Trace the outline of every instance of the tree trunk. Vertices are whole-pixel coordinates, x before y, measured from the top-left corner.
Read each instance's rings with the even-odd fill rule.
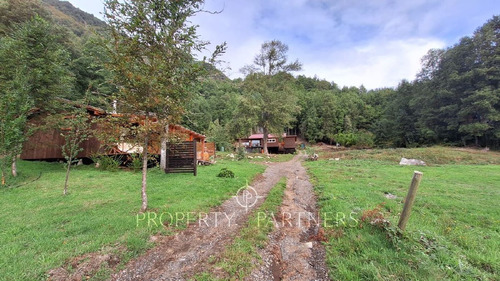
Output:
[[[13,177],[17,177],[17,158],[15,155],[12,160],[12,167],[11,165],[12,175]]]
[[[6,180],[5,173],[2,169],[1,182],[1,184],[4,185],[6,184]]]
[[[266,155],[270,154],[268,152],[268,143],[267,145],[268,137],[268,129],[265,127],[263,127],[263,153]]]
[[[475,146],[478,147],[479,145],[479,140],[478,136],[475,136]]]
[[[161,143],[160,160],[160,168],[163,170],[167,169],[166,168],[166,151],[167,147],[168,129],[168,124],[166,127],[166,132],[167,136],[166,137],[161,139]]]
[[[141,191],[142,197],[142,202],[141,211],[142,213],[146,211],[147,209],[148,203],[146,190],[147,186],[147,172],[148,166],[147,168],[148,162],[148,141],[149,143],[148,134],[149,134],[148,129],[148,117],[146,114],[145,122],[146,134],[144,143],[143,152],[143,157],[142,178],[142,187]]]
[[[63,195],[66,195],[67,194],[67,190],[69,178],[70,171],[72,160],[72,158],[68,158],[70,159],[67,162],[67,168],[65,182],[63,193]]]
[[[142,178],[142,191],[141,189],[142,195],[142,201],[141,212],[145,212],[147,208],[148,203],[146,190],[147,186],[147,175],[148,153],[147,148],[148,142],[148,138],[146,137],[143,150],[143,157]]]

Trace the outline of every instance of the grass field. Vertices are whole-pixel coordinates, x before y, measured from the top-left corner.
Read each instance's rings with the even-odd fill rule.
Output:
[[[315,183],[321,212],[334,214],[335,219],[327,226],[327,263],[333,280],[500,280],[500,165],[484,165],[500,162],[499,153],[438,147],[425,149],[350,151],[327,153],[322,158],[340,157],[340,161],[326,160],[305,163]],[[396,227],[403,204],[414,170],[423,171],[423,177],[405,234],[400,236]],[[416,157],[428,162],[430,166],[424,167],[399,166],[398,162],[401,156],[409,158]],[[396,199],[385,198],[387,193],[397,195]]]
[[[316,149],[320,151],[320,158],[325,159],[333,158],[352,159],[362,159],[388,161],[398,163],[402,157],[419,159],[425,161],[427,165],[456,164],[477,164],[481,165],[488,164],[500,164],[500,152],[463,148],[451,147],[436,146],[425,148],[415,148],[409,149],[405,148],[385,149],[348,150],[342,150],[338,151],[325,149]]]
[[[19,161],[20,178],[14,180],[9,178],[11,188],[0,188],[0,254],[0,280],[45,280],[50,269],[64,265],[72,258],[91,252],[100,251],[113,251],[120,248],[125,248],[120,258],[123,263],[152,245],[148,242],[150,235],[160,232],[167,232],[161,227],[149,227],[143,220],[137,227],[137,214],[140,208],[141,200],[140,194],[141,176],[140,172],[121,171],[113,172],[100,171],[91,166],[80,166],[71,171],[69,193],[66,197],[62,195],[65,171],[60,163],[33,162]],[[246,161],[231,161],[219,159],[216,165],[199,168],[197,177],[187,174],[165,174],[158,169],[151,169],[148,176],[148,185],[149,207],[151,211],[168,212],[206,211],[231,196],[266,167],[260,165],[250,164]],[[235,179],[215,177],[222,168],[227,168],[235,172]]]

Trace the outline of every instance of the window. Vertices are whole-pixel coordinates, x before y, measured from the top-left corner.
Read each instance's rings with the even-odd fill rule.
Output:
[[[268,139],[268,141],[266,142],[271,143],[276,143],[276,139]]]

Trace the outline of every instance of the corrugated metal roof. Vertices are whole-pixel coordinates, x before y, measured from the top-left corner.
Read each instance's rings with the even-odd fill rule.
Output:
[[[248,139],[263,139],[264,135],[262,134],[253,134],[249,136]],[[276,138],[278,137],[272,134],[268,134],[268,138]],[[286,137],[286,133],[285,135],[284,133],[282,137]]]

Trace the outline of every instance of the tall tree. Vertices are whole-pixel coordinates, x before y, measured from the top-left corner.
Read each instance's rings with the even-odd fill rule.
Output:
[[[204,0],[159,1],[155,0],[106,0],[105,5],[105,16],[112,33],[112,43],[109,49],[111,60],[108,66],[113,74],[113,80],[119,90],[114,98],[120,102],[119,111],[129,118],[133,115],[137,116],[139,125],[136,135],[141,139],[142,149],[142,185],[141,189],[142,199],[141,212],[146,211],[148,204],[146,189],[147,183],[148,148],[155,133],[164,132],[167,124],[177,122],[182,114],[182,108],[192,85],[196,82],[203,69],[203,63],[195,61],[192,52],[202,50],[208,42],[199,41],[197,33],[197,26],[191,24],[187,19],[199,12]]]
[[[74,94],[67,98],[74,101],[79,100],[86,99],[86,96],[90,94],[92,98],[93,105],[101,107],[101,108],[110,109],[111,105],[107,102],[116,90],[114,86],[109,83],[110,77],[111,76],[109,70],[105,68],[105,64],[109,62],[110,59],[106,50],[101,43],[102,40],[106,40],[104,36],[94,35],[88,37],[81,47],[81,49],[75,57],[77,58],[72,61],[72,70],[75,75],[76,81]]]
[[[58,106],[58,101],[52,97],[58,97],[65,96],[69,93],[73,92],[74,78],[69,69],[70,59],[69,53],[62,43],[64,40],[64,33],[58,28],[46,20],[36,15],[33,19],[20,26],[12,36],[16,43],[13,58],[27,81],[28,91],[34,106],[43,110],[50,110]]]
[[[288,45],[285,44],[278,40],[274,40],[263,43],[261,47],[260,53],[255,56],[254,61],[255,66],[260,67],[262,72],[266,75],[272,75],[276,74],[280,72],[285,72],[298,71],[302,69],[302,64],[297,60],[291,63],[287,63],[287,59]]]
[[[254,65],[245,67],[242,71],[248,73],[244,83],[244,90],[248,100],[251,101],[251,105],[246,107],[241,114],[252,116],[255,121],[257,126],[261,127],[263,131],[263,152],[268,155],[268,146],[267,144],[269,132],[281,133],[285,127],[291,123],[299,109],[296,105],[297,96],[294,90],[295,82],[289,72],[301,70],[302,64],[297,60],[292,63],[288,63],[287,59],[288,46],[277,39],[262,44],[260,52],[254,57]]]
[[[474,43],[474,53],[470,55],[474,60],[475,64],[471,68],[472,83],[474,84],[474,90],[466,97],[462,99],[462,106],[458,113],[460,119],[459,132],[464,133],[474,138],[474,142],[476,146],[480,145],[479,139],[483,137],[483,144],[488,145],[491,141],[500,139],[500,43],[500,16],[495,16],[475,32],[472,39]]]
[[[1,184],[5,186],[6,182],[7,172],[11,165],[12,176],[17,176],[16,159],[26,138],[26,128],[28,115],[32,105],[28,95],[26,78],[18,68],[17,70],[11,56],[15,42],[9,38],[0,38],[0,113],[2,116],[0,119],[0,158]]]
[[[268,154],[267,142],[269,133],[275,133],[281,135],[285,127],[289,125],[295,119],[295,115],[299,110],[297,103],[297,95],[295,91],[293,78],[290,74],[282,72],[272,76],[259,73],[254,73],[247,76],[243,88],[245,94],[245,98],[239,109],[241,113],[254,122],[254,126],[260,126],[263,130],[263,153]]]
[[[16,174],[15,156],[20,153],[24,141],[28,133],[27,119],[30,114],[29,110],[34,107],[44,111],[49,111],[57,106],[54,97],[64,95],[71,91],[73,79],[69,70],[69,55],[64,47],[60,42],[62,36],[48,21],[36,15],[33,19],[17,26],[10,36],[2,38],[0,54],[0,89],[2,96],[2,103],[9,103],[1,107],[1,115],[8,117],[2,120],[2,125],[5,125],[3,134],[11,137],[10,141],[4,141],[6,151],[12,154],[9,159],[13,160],[11,173]]]

